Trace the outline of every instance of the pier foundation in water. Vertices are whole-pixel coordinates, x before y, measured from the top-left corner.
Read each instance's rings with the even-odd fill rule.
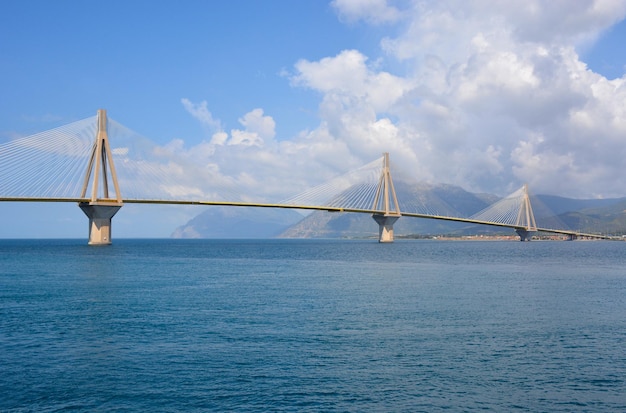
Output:
[[[534,232],[535,231],[531,231],[524,229],[516,229],[516,233],[519,235],[520,239],[520,241],[524,242],[526,241],[530,241],[532,240],[532,236]]]
[[[379,227],[379,243],[389,243],[394,241],[394,237],[393,224],[398,220],[399,216],[375,214],[371,216],[378,223]]]
[[[84,213],[89,217],[89,245],[107,245],[111,244],[111,226],[112,218],[118,211],[121,207],[121,205],[91,205],[88,203],[80,203],[79,206]]]

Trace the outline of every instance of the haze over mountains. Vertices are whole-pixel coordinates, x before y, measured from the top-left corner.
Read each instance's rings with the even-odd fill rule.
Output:
[[[237,207],[217,207],[210,207],[183,225],[177,228],[172,235],[173,238],[271,238],[276,237],[303,218],[303,215],[295,210],[291,210],[267,208]]]
[[[208,207],[205,211],[175,230],[171,237],[178,238],[271,238],[275,237],[296,238],[371,238],[378,236],[378,226],[369,214],[325,212],[321,211],[309,212],[286,209],[230,207]],[[626,198],[606,199],[574,199],[548,195],[538,195],[530,198],[539,227],[619,234],[626,233]],[[468,217],[496,202],[500,198],[494,195],[470,193],[459,187],[450,185],[409,185],[398,183],[395,188],[402,205],[402,199],[415,199],[428,206],[433,214]],[[403,217],[396,222],[394,229],[396,236],[470,235],[475,234],[513,234],[512,229],[428,219]]]

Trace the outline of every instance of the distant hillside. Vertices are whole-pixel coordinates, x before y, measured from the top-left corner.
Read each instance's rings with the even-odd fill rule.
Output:
[[[571,211],[558,215],[561,219],[569,228],[586,232],[597,232],[608,233],[617,235],[626,234],[626,199],[619,199],[612,202],[603,202],[598,203],[606,206],[585,208],[578,211]],[[611,200],[601,200],[605,201]]]
[[[173,238],[270,238],[277,236],[290,226],[302,219],[303,215],[294,210],[265,208],[231,207],[216,207],[209,207],[203,212],[189,221],[184,225],[177,228],[172,235]]]
[[[456,216],[469,216],[483,209],[499,198],[481,194],[474,194],[452,185],[436,185],[422,184],[410,185],[403,183],[395,183],[395,189],[403,210],[427,205],[432,214]],[[279,236],[287,238],[335,238],[339,237],[350,238],[378,237],[378,226],[369,214],[337,213],[317,211],[308,216],[285,231]],[[437,220],[409,218],[401,218],[394,225],[394,233],[398,236],[417,234],[429,235],[458,233],[471,228],[476,231],[475,225]],[[402,205],[402,199],[408,199],[417,200],[411,205]]]
[[[588,232],[614,233],[618,234],[626,233],[626,217],[624,213],[626,206],[626,198],[600,199],[576,199],[566,198],[550,195],[539,195],[531,199],[538,226],[546,228],[560,228]]]
[[[551,195],[537,195],[536,197],[542,203],[554,214],[558,215],[567,212],[578,211],[588,209],[611,207],[623,201],[626,201],[626,198],[600,199],[577,199],[567,198]],[[534,201],[532,197],[530,201]]]
[[[378,226],[369,214],[341,213],[317,211],[305,216],[295,210],[283,209],[231,207],[209,207],[205,211],[174,231],[171,237],[180,238],[269,238],[273,237],[300,238],[377,238]],[[538,227],[579,230],[585,232],[626,233],[626,198],[614,199],[572,199],[549,195],[538,195],[531,198]],[[402,205],[402,209],[415,208],[417,204],[428,205],[433,214],[469,217],[500,199],[492,194],[473,194],[453,185],[433,185],[423,184],[409,185],[396,182],[396,191],[399,199],[413,199],[413,205]],[[397,237],[408,236],[496,234],[511,234],[512,230],[505,228],[475,225],[437,220],[402,217],[393,227]]]
[[[280,234],[280,238],[377,238],[379,229],[376,223],[370,214],[345,213],[339,213],[316,211]],[[399,219],[394,225],[394,233],[398,236],[418,234],[426,235],[445,234],[457,233],[465,228],[474,227],[466,224],[426,219],[408,218],[404,217]]]
[[[538,195],[531,198],[538,227],[558,229],[571,229],[586,232],[603,232],[626,233],[626,199],[596,199],[582,200],[546,195]],[[443,215],[462,216],[468,217],[501,199],[492,194],[473,194],[453,185],[443,185],[435,186],[422,184],[413,186],[395,184],[399,199],[421,199],[425,204],[433,207],[433,212]],[[378,227],[369,214],[343,214],[318,211],[308,216],[285,231],[279,236],[290,238],[357,238],[378,236]],[[512,234],[512,229],[483,225],[476,225],[435,220],[411,218],[403,217],[394,224],[394,232],[396,236],[463,235],[475,235]]]

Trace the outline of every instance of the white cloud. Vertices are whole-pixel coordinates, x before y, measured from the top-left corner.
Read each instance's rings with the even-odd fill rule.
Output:
[[[192,103],[188,98],[182,98],[181,102],[186,110],[195,118],[201,122],[204,125],[216,130],[221,130],[221,124],[219,120],[214,119],[211,113],[208,109],[208,105],[206,101],[203,101],[197,104]]]
[[[407,71],[406,77],[417,81],[413,108],[405,107],[401,117],[427,138],[428,157],[419,158],[440,179],[475,189],[504,192],[508,186],[530,180],[532,190],[574,196],[624,196],[626,185],[618,188],[615,184],[618,171],[626,165],[613,154],[624,152],[624,103],[626,97],[622,79],[611,81],[588,70],[577,54],[577,48],[585,46],[626,14],[626,1],[582,1],[578,2],[510,1],[505,3],[441,1],[437,2],[417,2],[409,12],[414,15],[407,30],[395,38],[385,38],[381,44],[391,56],[408,63],[415,69],[415,76]],[[446,159],[454,159],[454,167],[443,167]],[[542,136],[542,142],[536,142],[535,136]],[[489,154],[489,148],[498,148]]]
[[[367,57],[355,50],[341,51],[337,56],[324,58],[317,62],[311,62],[304,60],[297,62],[295,66],[297,74],[292,77],[292,83],[297,86],[307,87],[324,93],[328,96],[343,97],[349,100],[361,100],[379,112],[384,112],[398,100],[402,97],[404,93],[412,88],[411,81],[393,75],[384,71],[376,72],[367,65]],[[348,106],[351,102],[345,101]]]
[[[622,0],[511,0],[496,2],[489,0],[431,0],[429,1],[414,1],[412,6],[402,12],[410,22],[407,29],[396,38],[383,40],[383,44],[387,50],[404,59],[431,53],[447,59],[465,60],[470,50],[470,45],[477,34],[482,34],[505,46],[510,40],[516,45],[527,43],[547,44],[562,46],[576,46],[587,45],[595,40],[607,28],[623,19],[626,12],[626,3]]]
[[[253,146],[264,146],[264,140],[272,140],[275,136],[275,122],[271,116],[265,116],[263,110],[258,108],[246,113],[243,117],[239,119],[239,123],[246,129],[232,129],[229,134],[222,130],[221,121],[214,118],[208,108],[208,103],[205,101],[196,104],[185,98],[180,100],[186,110],[195,118],[200,121],[203,125],[208,126],[215,130],[209,143],[203,142],[195,148],[194,152],[206,155],[212,155],[215,150],[214,146],[232,145]]]
[[[176,162],[184,172],[184,182],[197,181],[199,187],[205,188],[204,193],[214,187],[218,199],[243,200],[268,200],[277,201],[302,190],[311,180],[311,171],[317,168],[317,156],[312,156],[311,160],[306,159],[311,153],[311,148],[296,141],[275,142],[275,121],[260,108],[256,108],[245,114],[239,119],[242,129],[231,129],[229,133],[222,130],[213,133],[210,141],[204,141],[191,147],[186,147],[182,141],[173,141],[166,147],[177,160]],[[185,107],[192,108],[189,113],[206,125],[208,104],[204,102],[197,104],[183,100]],[[221,121],[210,116],[213,125],[221,125]],[[318,141],[303,135],[300,139]]]
[[[336,0],[331,3],[342,19],[373,24],[387,23],[397,33],[380,40],[384,56],[372,61],[359,50],[347,50],[313,61],[303,59],[295,62],[291,85],[320,93],[318,128],[276,141],[276,122],[260,108],[252,110],[238,119],[243,128],[226,132],[209,111],[206,101],[196,105],[183,98],[184,107],[201,122],[214,128],[212,140],[186,150],[220,166],[219,172],[238,181],[253,194],[289,195],[377,158],[383,152],[390,152],[392,163],[418,180],[457,184],[471,190],[505,194],[528,182],[533,192],[577,196],[626,196],[626,182],[620,177],[626,165],[626,77],[611,81],[589,70],[577,53],[626,15],[626,1],[596,0],[511,0],[506,2],[451,0],[403,2]]]
[[[231,130],[231,139],[226,143],[229,145],[259,146],[259,147],[263,146],[263,141],[261,137],[255,132],[251,132],[239,130]]]
[[[263,110],[259,108],[257,108],[246,114],[239,121],[247,130],[257,134],[263,139],[273,139],[275,136],[275,122],[271,116],[265,116]]]
[[[365,81],[367,77],[367,68],[365,64],[367,57],[355,50],[347,50],[342,52],[337,56],[324,58],[317,62],[310,62],[306,60],[301,60],[295,64],[298,74],[292,78],[294,84],[309,87],[323,92],[340,91],[350,92],[359,94],[365,85]]]

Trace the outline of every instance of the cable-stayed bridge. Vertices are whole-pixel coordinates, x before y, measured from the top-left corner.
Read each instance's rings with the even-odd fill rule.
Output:
[[[463,216],[441,200],[426,199],[418,193],[408,198],[398,198],[392,177],[389,155],[385,153],[383,157],[348,173],[286,199],[275,201],[249,199],[249,196],[240,194],[233,179],[221,174],[213,165],[191,164],[185,161],[178,162],[175,153],[153,143],[113,120],[107,118],[106,111],[100,109],[97,115],[71,124],[8,142],[0,145],[0,201],[29,202],[76,202],[89,218],[89,245],[111,244],[111,223],[113,217],[125,203],[146,204],[211,205],[225,206],[283,208],[371,214],[378,225],[380,242],[393,242],[393,225],[401,217],[433,219],[503,227],[514,229],[523,241],[529,240],[534,232],[541,231],[576,237],[608,238],[602,235],[582,233],[553,225],[543,226],[537,223],[526,184],[522,188],[472,216]]]

